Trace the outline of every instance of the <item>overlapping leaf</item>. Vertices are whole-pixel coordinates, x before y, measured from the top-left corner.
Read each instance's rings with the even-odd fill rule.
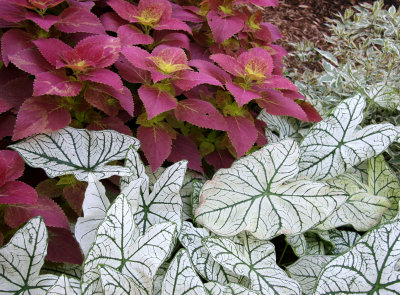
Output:
[[[216,282],[209,282],[205,284],[204,285],[204,286],[208,293],[206,294],[215,295],[260,295],[261,293],[253,291],[242,286],[238,284],[232,283],[227,285],[223,285]]]
[[[360,130],[358,126],[362,121],[365,104],[364,99],[360,96],[356,96],[346,100],[339,104],[335,110],[324,120],[314,125],[301,143],[300,148],[301,149],[300,170],[299,174],[314,179],[327,179],[341,174],[350,168],[369,158],[377,155],[386,149],[397,137],[397,132],[395,128],[392,124],[382,124],[370,125]]]
[[[326,294],[397,294],[400,289],[399,271],[400,251],[400,222],[398,218],[370,231],[359,240],[349,251],[333,260],[324,268],[319,277],[317,286],[315,291],[315,295]]]
[[[77,295],[81,294],[80,289],[80,281],[74,278],[70,278],[63,274],[57,280],[51,288],[47,291],[46,295]]]
[[[324,243],[318,235],[312,231],[308,231],[307,233],[301,234],[296,235],[286,236],[286,241],[292,248],[295,254],[300,257],[307,255],[318,255],[325,254],[325,248]]]
[[[333,229],[328,231],[329,239],[329,241],[335,246],[330,250],[330,254],[337,255],[341,254],[347,251],[359,240],[361,236],[356,232]]]
[[[278,294],[276,295],[296,294],[301,295],[301,290],[299,284],[295,281],[287,276],[285,272],[277,266],[276,261],[274,245],[267,241],[261,241],[256,239],[245,233],[242,237],[244,245],[243,249],[239,247],[230,239],[215,237],[208,237],[203,239],[204,244],[215,260],[225,267],[239,275],[244,276],[250,279],[250,288],[263,294]]]
[[[104,294],[110,294],[129,295],[134,294],[141,295],[150,294],[146,290],[138,286],[129,275],[125,275],[110,266],[103,265],[99,267],[102,284],[104,290]]]
[[[128,169],[120,166],[112,165],[107,165],[107,163],[124,158],[129,147],[133,145],[135,149],[139,149],[139,141],[132,137],[111,130],[99,131],[91,131],[67,127],[58,131],[47,134],[41,134],[31,137],[16,144],[9,146],[19,152],[24,159],[26,163],[33,167],[39,167],[44,169],[49,177],[54,177],[63,175],[72,174],[79,180],[86,181],[90,171],[99,179],[107,178],[113,175],[118,175],[123,176],[129,173]]]
[[[270,144],[248,156],[236,161],[231,168],[219,170],[214,176],[212,180],[205,183],[200,194],[200,202],[196,212],[196,221],[218,234],[226,236],[233,236],[245,230],[250,232],[256,237],[262,239],[269,239],[280,234],[298,234],[304,232],[325,219],[345,201],[346,197],[342,191],[331,187],[324,183],[304,180],[288,182],[297,175],[298,169],[299,148],[294,141],[290,139]]]

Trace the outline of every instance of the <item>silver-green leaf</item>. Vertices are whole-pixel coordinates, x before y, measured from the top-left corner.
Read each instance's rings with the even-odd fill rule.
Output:
[[[46,295],[77,295],[81,294],[80,283],[79,279],[74,278],[70,278],[67,276],[63,274],[57,280],[51,288],[47,291]]]

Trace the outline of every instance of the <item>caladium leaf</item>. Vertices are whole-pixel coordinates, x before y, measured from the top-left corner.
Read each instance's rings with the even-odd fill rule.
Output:
[[[300,257],[307,255],[321,255],[325,254],[325,250],[324,241],[315,233],[311,231],[302,234],[286,236],[286,241],[292,248],[295,254]]]
[[[86,181],[90,171],[99,179],[107,178],[113,175],[118,175],[123,176],[130,172],[128,169],[120,166],[105,165],[109,162],[124,158],[129,147],[133,145],[136,150],[139,146],[139,141],[132,137],[111,130],[99,131],[89,131],[82,129],[76,129],[67,127],[58,131],[47,134],[42,134],[33,136],[16,144],[10,146],[22,156],[27,164],[33,167],[39,167],[44,169],[49,177],[54,177],[63,175],[72,174],[79,180]]]
[[[301,258],[287,268],[289,274],[291,278],[295,279],[300,285],[304,294],[308,295],[312,295],[314,289],[317,282],[318,276],[321,271],[335,256],[321,255],[308,255]]]
[[[314,295],[325,294],[384,294],[397,294],[400,289],[399,272],[400,246],[400,222],[397,217],[396,219],[370,231],[361,238],[349,251],[344,254],[339,256],[326,265],[319,277]]]
[[[289,182],[298,173],[299,146],[292,140],[287,139],[277,143],[273,143],[237,161],[228,169],[220,169],[214,176],[212,180],[205,183],[201,191],[199,206],[196,211],[196,221],[219,235],[232,236],[245,230],[250,232],[256,237],[262,239],[269,239],[280,234],[298,234],[304,232],[325,219],[345,201],[346,197],[343,191],[331,187],[324,183],[304,180]]]
[[[44,262],[47,250],[47,234],[46,227],[41,217],[35,217],[28,222],[25,226],[16,232],[8,244],[0,249],[0,293],[5,294],[29,294],[38,295],[42,294],[52,286],[58,278],[54,275],[39,275],[40,270]]]
[[[332,214],[321,224],[316,227],[319,229],[326,230],[346,225],[352,225],[357,231],[366,231],[378,224],[384,211],[391,207],[391,202],[386,197],[378,196],[369,193],[366,187],[357,177],[352,174],[343,174],[328,181],[328,183],[346,192],[349,196],[348,200],[336,211]]]
[[[349,250],[361,237],[361,235],[356,232],[341,230],[333,229],[328,231],[329,238],[329,242],[330,242],[335,246],[330,250],[330,254],[335,255],[339,255]]]
[[[188,252],[184,249],[180,249],[177,253],[171,263],[166,274],[163,282],[161,295],[166,295],[172,294],[181,295],[186,294],[201,295],[206,295],[203,284],[193,268],[192,264],[189,257]]]
[[[339,104],[335,110],[324,120],[314,125],[302,141],[300,146],[302,154],[299,164],[300,166],[300,175],[315,179],[323,179],[330,178],[343,173],[348,169],[356,165],[369,158],[377,155],[387,148],[397,137],[397,132],[394,126],[390,124],[382,124],[370,125],[360,130],[357,129],[363,118],[363,110],[365,106],[365,100],[360,96],[356,96],[346,100]]]
[[[102,294],[103,289],[100,281],[98,265],[107,265],[119,270],[124,275],[129,275],[136,285],[150,293],[152,289],[152,281],[157,269],[162,263],[170,251],[173,238],[176,233],[176,225],[170,222],[157,224],[149,228],[144,235],[140,236],[140,229],[134,224],[133,213],[129,201],[124,194],[120,194],[108,210],[105,218],[98,228],[95,241],[88,254],[84,264],[81,285],[83,294]],[[142,261],[146,261],[145,265]]]
[[[46,295],[77,295],[81,294],[80,289],[80,281],[74,278],[70,278],[63,274],[57,280],[51,288],[47,291]]]
[[[274,245],[267,241],[261,241],[254,238],[247,234],[241,236],[244,245],[243,249],[229,239],[217,237],[207,237],[203,239],[203,243],[215,260],[225,267],[239,275],[244,276],[250,279],[250,288],[263,294],[294,294],[301,295],[301,290],[299,284],[295,281],[287,276],[285,272],[277,266],[276,261]]]
[[[216,282],[209,282],[205,284],[204,283],[204,287],[208,293],[206,294],[215,295],[259,295],[262,293],[256,292],[254,291],[246,288],[241,285],[233,283],[227,285],[223,285]]]
[[[180,193],[183,205],[182,212],[183,216],[183,220],[194,219],[193,214],[191,199],[191,197],[193,193],[195,188],[195,183],[198,187],[199,183],[201,188],[204,181],[203,177],[196,173],[191,171],[187,171],[185,175]]]
[[[184,221],[183,224],[179,239],[182,244],[188,252],[192,262],[197,272],[207,281],[215,281],[223,284],[234,283],[238,283],[243,279],[230,270],[223,267],[213,259],[211,255],[201,242],[203,238],[210,236],[209,231],[203,228],[195,228],[192,223]]]
[[[141,295],[150,294],[146,290],[142,288],[135,284],[133,280],[129,275],[125,275],[113,268],[105,265],[99,266],[102,285],[104,290],[104,294],[116,294],[125,295],[136,294]]]
[[[153,295],[161,295],[162,285],[164,278],[169,266],[169,262],[164,262],[158,269],[154,277],[153,282]]]

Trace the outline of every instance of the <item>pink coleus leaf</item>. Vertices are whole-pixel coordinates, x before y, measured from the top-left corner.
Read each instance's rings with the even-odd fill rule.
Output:
[[[152,44],[154,40],[153,39],[152,37],[142,32],[136,27],[132,25],[128,24],[122,26],[118,28],[118,36],[120,39],[123,46],[129,45],[144,44]]]
[[[258,132],[258,135],[256,143],[259,146],[263,146],[267,144],[267,140],[265,134],[265,127],[267,127],[267,124],[263,121],[256,119],[254,123],[255,123],[255,126]]]
[[[123,121],[117,117],[104,117],[97,121],[96,121],[85,127],[89,130],[105,130],[109,129],[117,131],[120,133],[132,136],[132,132],[129,128],[129,127],[125,125]]]
[[[137,7],[134,5],[126,1],[122,0],[110,0],[106,2],[120,17],[130,22],[134,22],[137,21],[136,17],[139,13]]]
[[[19,6],[20,6],[34,10],[34,9],[38,9],[45,10],[56,6],[65,0],[12,0],[12,2]]]
[[[165,75],[169,75],[180,71],[191,70],[191,69],[188,65],[187,57],[185,51],[181,48],[163,45],[155,47],[152,52],[151,56],[147,58],[149,67],[150,67]]]
[[[132,65],[125,57],[122,57],[114,64],[122,78],[132,83],[134,83],[149,84],[151,80],[151,76],[149,71],[138,68]]]
[[[43,57],[36,48],[27,48],[29,49],[19,50],[16,54],[8,56],[9,60],[18,68],[30,74],[35,75],[51,70],[51,66]]]
[[[142,85],[138,91],[139,96],[145,106],[148,117],[150,119],[166,111],[171,110],[176,108],[178,104],[176,98],[169,93],[165,91],[152,86]]]
[[[167,160],[171,162],[177,162],[184,159],[188,160],[188,168],[199,172],[203,174],[203,170],[201,161],[201,157],[197,147],[193,141],[189,137],[179,134],[178,134],[172,145],[172,150]]]
[[[245,72],[242,65],[233,57],[225,54],[223,54],[217,53],[219,54],[214,54],[210,56],[210,60],[211,59],[217,63],[223,69],[234,76],[242,76],[246,73]]]
[[[153,172],[160,167],[162,163],[166,160],[170,153],[171,152],[172,140],[168,133],[159,126],[148,127],[140,126],[137,132],[137,136],[141,143],[141,147],[150,165]]]
[[[1,41],[1,49],[3,61],[6,66],[8,65],[9,61],[9,56],[18,53],[19,51],[34,47],[32,40],[33,36],[27,32],[17,29],[10,29],[3,34]]]
[[[171,33],[164,31],[158,31],[154,33],[154,38],[156,43],[159,44],[178,47],[188,50],[190,49],[190,42],[189,38],[186,34],[180,33]]]
[[[73,49],[71,47],[60,40],[55,38],[50,38],[46,39],[38,39],[32,42],[35,44],[42,55],[51,65],[55,66],[62,61],[60,54],[61,54],[65,51],[68,51]]]
[[[12,132],[15,124],[16,119],[15,115],[9,113],[5,113],[5,114],[0,115],[0,126],[2,126],[2,128],[0,128],[0,140],[7,136],[12,136]]]
[[[201,10],[197,7],[193,6],[187,6],[183,7],[179,5],[172,3],[171,2],[172,8],[172,17],[176,19],[179,19],[186,22],[201,23],[205,20],[197,13]]]
[[[84,95],[85,100],[93,106],[102,111],[106,114],[110,116],[115,116],[119,113],[120,108],[119,104],[114,102],[115,101],[109,98],[111,98],[109,94],[104,92],[103,90],[98,87],[94,86],[94,87],[90,86],[85,90]]]
[[[68,109],[61,106],[60,98],[47,96],[36,96],[28,99],[24,102],[19,110],[13,134],[13,140],[17,140],[34,134],[55,131],[67,126],[71,121],[71,117]]]
[[[203,60],[195,59],[197,60],[193,60],[189,61],[189,65],[195,67],[201,72],[206,74],[216,79],[222,83],[223,84],[224,84],[231,81],[231,76],[214,64],[210,62]]]
[[[121,79],[119,75],[107,69],[95,69],[93,70],[88,72],[84,74],[79,74],[79,78],[83,81],[90,81],[103,84],[111,87],[118,91],[122,92],[123,88],[122,80]]]
[[[7,82],[0,86],[0,113],[4,112],[12,108],[17,108],[23,103],[25,99],[32,96],[33,88],[33,81],[27,76],[21,76],[23,77],[18,77]],[[25,87],[21,87],[22,84]]]
[[[161,21],[153,28],[156,30],[181,30],[186,32],[190,34],[192,34],[192,32],[190,28],[187,24],[180,20],[176,19],[170,19],[168,20]]]
[[[100,20],[102,24],[106,31],[117,32],[118,28],[126,24],[126,21],[119,16],[119,15],[114,12],[105,12],[107,13],[103,13],[100,17]]]
[[[192,88],[201,84],[208,84],[218,86],[222,86],[221,82],[218,81],[218,80],[211,76],[205,73],[199,72],[190,71],[186,71],[181,73],[177,79],[173,80],[173,84],[179,88],[186,91],[192,89]]]
[[[35,204],[37,198],[37,194],[35,190],[30,186],[22,182],[18,181],[9,181],[0,187],[0,204]]]
[[[322,120],[321,116],[319,114],[315,108],[314,108],[310,102],[303,100],[299,100],[295,101],[297,102],[306,114],[307,116],[307,121],[312,122],[318,122]]]
[[[74,96],[78,95],[82,87],[81,82],[76,81],[72,81],[65,75],[64,71],[60,70],[61,71],[45,72],[41,73],[36,76],[34,83],[34,96],[39,96],[49,94],[49,95],[68,96]]]
[[[48,227],[49,241],[47,252],[45,259],[53,262],[60,263],[68,263],[80,265],[83,263],[83,257],[78,243],[74,236],[72,235],[71,231],[63,228],[55,227]]]
[[[17,152],[9,150],[0,150],[0,154],[1,170],[3,170],[4,174],[4,182],[13,181],[22,176],[24,169],[24,162]],[[0,185],[4,185],[3,184],[0,180]]]
[[[264,89],[282,89],[296,91],[298,90],[297,86],[294,85],[291,81],[286,78],[281,76],[273,75],[267,79],[262,82],[259,86]]]
[[[70,230],[68,220],[61,207],[51,199],[39,195],[36,202],[33,204],[27,204],[15,206],[9,206],[5,209],[4,218],[7,225],[13,228],[17,228],[23,223],[27,222],[32,218],[38,216],[42,216],[47,226],[51,226],[63,228]]]
[[[225,118],[228,124],[228,129],[227,133],[235,149],[237,154],[237,158],[242,157],[253,145],[256,141],[258,136],[258,132],[255,126],[253,121],[249,118],[245,117],[235,117],[229,116]]]
[[[238,58],[238,61],[241,65],[244,71],[246,76],[253,80],[261,81],[271,76],[274,67],[273,63],[273,59],[268,51],[264,49],[259,47],[255,47],[250,49],[247,51],[240,54]]]
[[[66,200],[71,207],[78,216],[82,216],[82,204],[84,199],[85,193],[87,187],[87,183],[83,182],[77,182],[75,183],[67,186],[63,188],[63,195]]]
[[[223,17],[219,15],[216,11],[211,10],[207,15],[207,20],[212,32],[214,39],[217,43],[223,43],[223,42],[237,33],[243,28],[244,22],[242,18],[238,16],[233,16]]]
[[[192,124],[200,127],[213,129],[218,130],[227,130],[227,124],[223,115],[221,115],[217,109],[209,102],[198,99],[184,99],[186,100],[179,101],[179,103],[175,110],[175,115],[177,119],[182,121],[186,121]]]
[[[7,0],[1,0],[0,3],[0,8],[1,6],[0,13],[0,19],[2,19],[8,22],[13,23],[17,23],[24,20],[25,16],[25,9],[16,5],[11,1]]]
[[[259,98],[261,97],[261,93],[260,95],[257,91],[249,90],[245,89],[240,86],[236,84],[231,82],[227,82],[226,84],[226,88],[232,93],[239,107],[240,107],[254,99]]]
[[[81,32],[97,34],[105,34],[105,30],[97,16],[86,9],[76,6],[70,7],[64,10],[59,16],[62,19],[54,25],[59,30],[65,33],[76,33]]]
[[[147,52],[147,51],[136,46],[125,46],[121,51],[121,52],[130,63],[136,67],[143,70],[148,70],[149,68],[148,64],[146,62],[151,56],[151,54]]]
[[[29,11],[28,11],[25,16],[26,18],[36,23],[38,26],[46,31],[50,31],[48,30],[56,23],[61,19],[57,16],[53,15],[44,15],[42,16],[36,13]]]
[[[5,112],[13,107],[13,105],[5,99],[4,99],[0,97],[0,114],[4,112]]]
[[[246,4],[251,3],[255,5],[267,7],[273,6],[274,7],[278,6],[278,4],[279,0],[236,0],[235,3],[235,4],[239,4],[246,3]]]
[[[205,156],[205,160],[210,164],[216,169],[227,168],[231,167],[231,166],[235,159],[234,159],[228,151],[229,150],[223,149],[225,150],[216,150],[213,152]]]

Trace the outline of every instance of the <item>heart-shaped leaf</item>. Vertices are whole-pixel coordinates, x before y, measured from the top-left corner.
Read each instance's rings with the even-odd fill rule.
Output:
[[[109,266],[105,265],[101,265],[99,268],[102,284],[104,290],[104,294],[112,294],[127,295],[134,294],[141,295],[145,295],[150,294],[146,290],[136,285],[131,277],[123,274],[117,270]]]
[[[54,284],[48,291],[45,295],[77,295],[81,294],[80,289],[80,281],[75,278],[70,278],[63,274],[57,280]]]
[[[214,176],[212,180],[205,183],[200,194],[200,202],[196,212],[196,221],[219,235],[232,236],[245,230],[250,232],[256,237],[262,239],[269,239],[280,234],[298,234],[304,232],[325,219],[345,201],[346,197],[342,191],[331,187],[324,183],[304,180],[290,182],[288,181],[297,175],[298,169],[299,147],[293,140],[284,140],[278,143],[270,144],[248,156],[237,161],[228,169],[220,169]]]
[[[119,160],[124,158],[129,147],[133,145],[135,149],[139,149],[139,141],[132,137],[111,130],[97,131],[91,131],[67,127],[56,132],[52,132],[47,134],[41,134],[30,137],[16,144],[8,146],[19,152],[27,164],[33,167],[39,167],[44,169],[50,178],[63,175],[72,174],[79,180],[83,181],[87,181],[88,173],[91,172],[99,179],[107,178],[113,175],[125,176],[129,173],[128,169],[120,166],[110,165],[106,164],[112,161]]]

